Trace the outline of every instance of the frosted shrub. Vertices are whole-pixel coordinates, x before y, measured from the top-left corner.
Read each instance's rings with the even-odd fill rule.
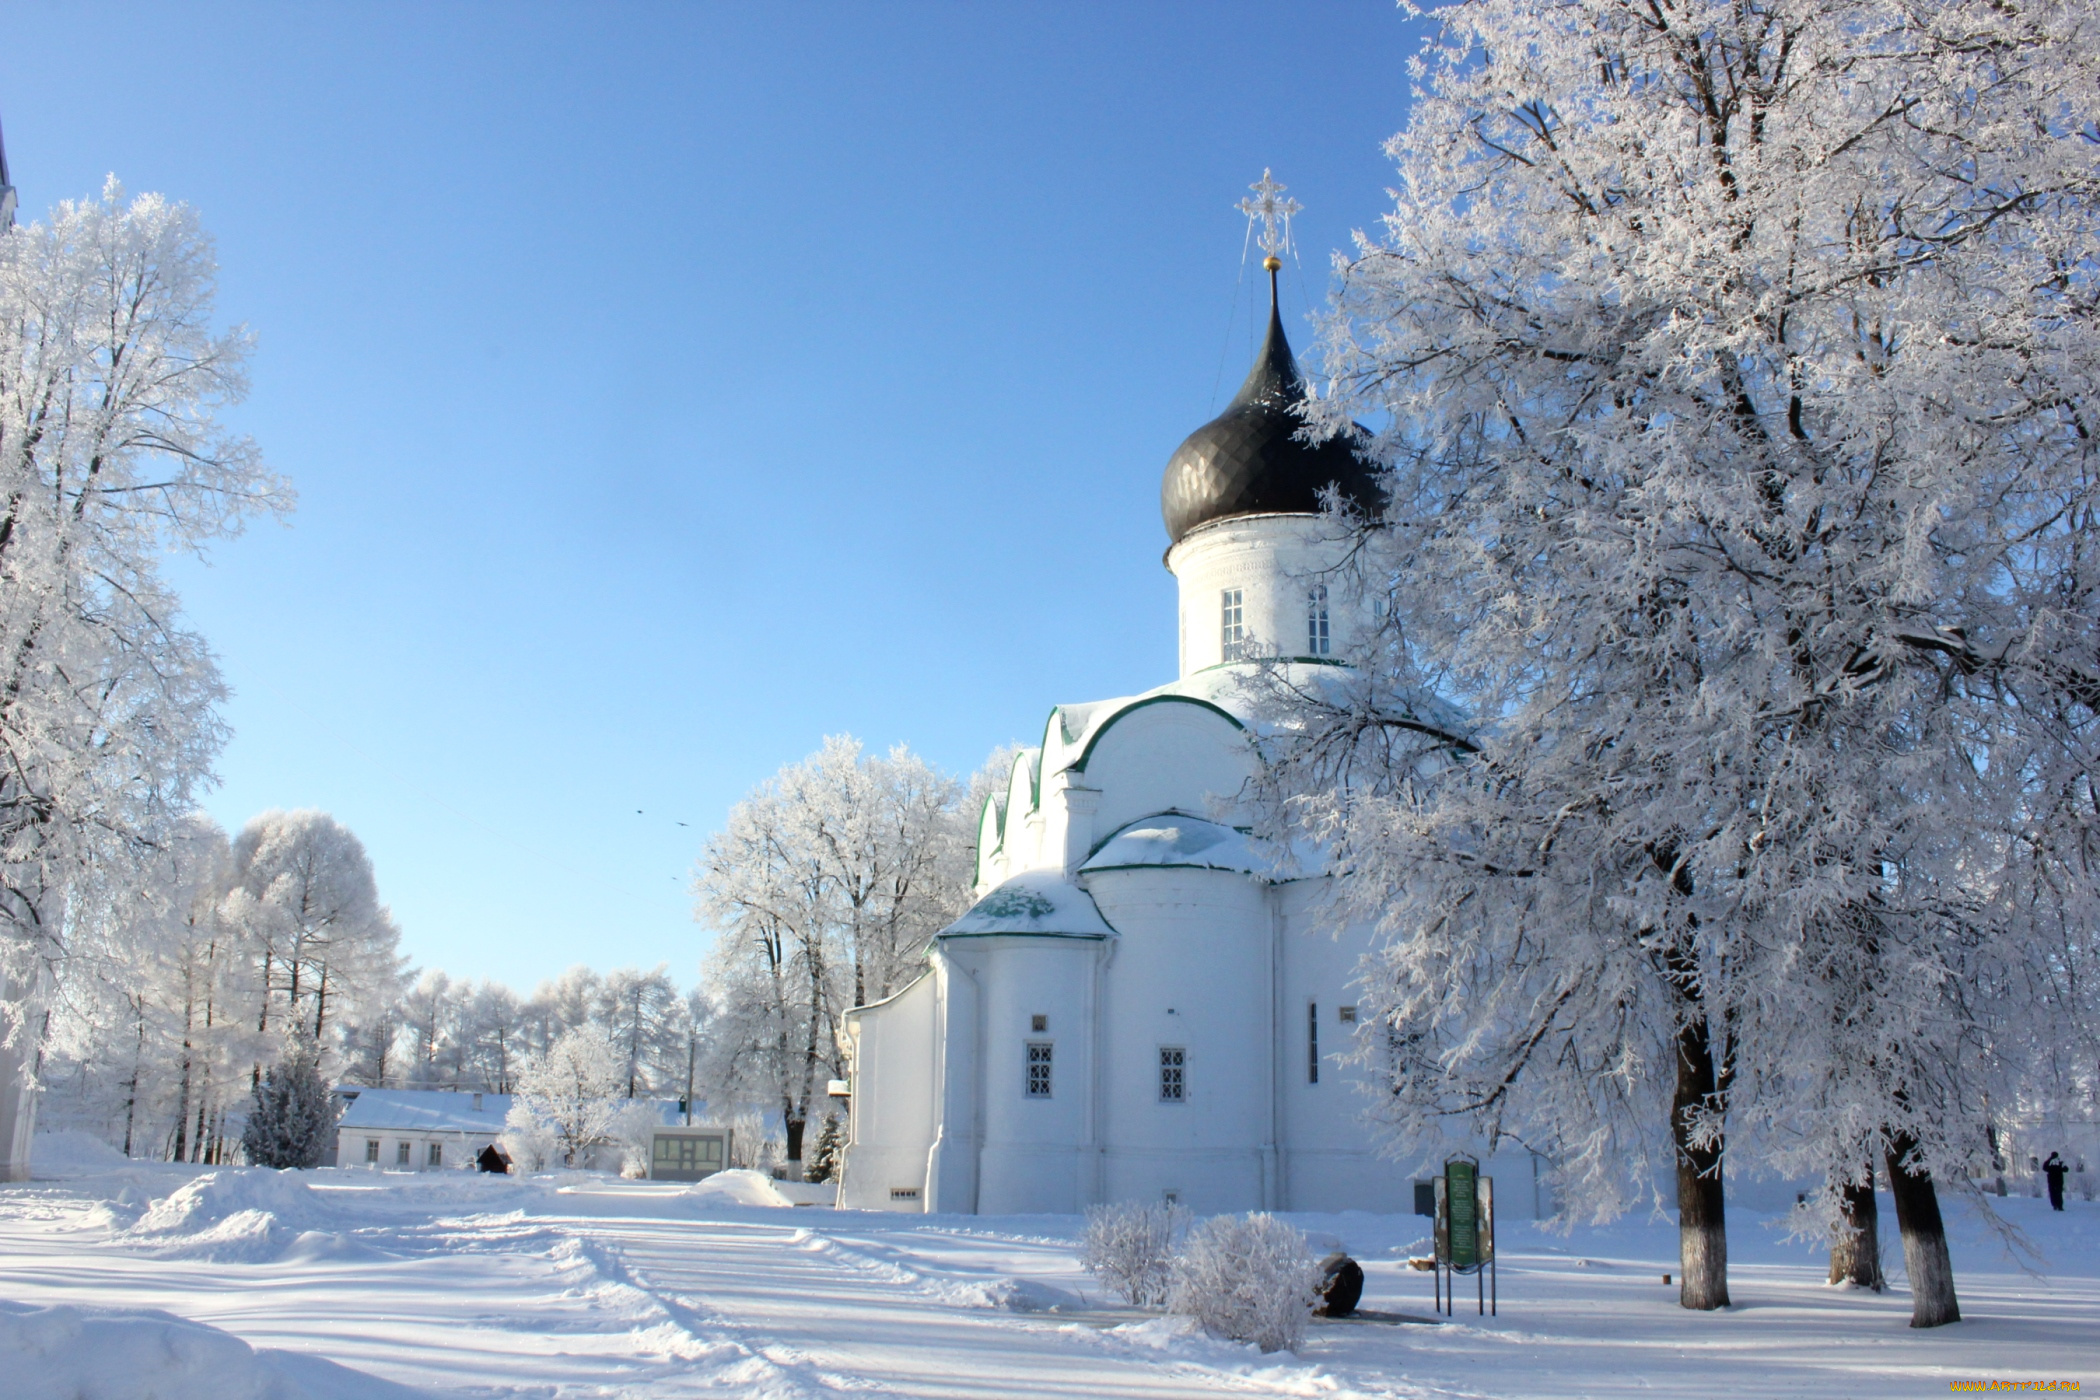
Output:
[[[1168,1311],[1192,1318],[1212,1336],[1255,1343],[1262,1351],[1293,1350],[1302,1342],[1315,1305],[1320,1271],[1301,1232],[1266,1212],[1241,1216],[1217,1216],[1194,1228],[1173,1264],[1167,1299]]]
[[[1089,1206],[1082,1245],[1082,1265],[1102,1284],[1127,1302],[1139,1306],[1156,1306],[1166,1303],[1176,1243],[1188,1232],[1190,1213],[1178,1204],[1125,1204]]]
[[[621,1176],[631,1179],[645,1178],[648,1173],[655,1131],[663,1125],[660,1109],[653,1101],[628,1101],[613,1117],[606,1130],[607,1140],[619,1151]]]

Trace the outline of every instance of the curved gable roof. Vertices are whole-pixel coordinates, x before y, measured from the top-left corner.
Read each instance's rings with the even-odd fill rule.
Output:
[[[934,936],[938,939],[1001,936],[1038,936],[1099,939],[1116,935],[1088,893],[1065,881],[1057,871],[1037,870],[1014,876],[993,889],[956,920]]]

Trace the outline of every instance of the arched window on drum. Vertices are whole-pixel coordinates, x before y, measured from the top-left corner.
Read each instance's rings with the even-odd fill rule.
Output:
[[[1331,639],[1327,585],[1323,583],[1312,586],[1308,598],[1308,656],[1324,657],[1331,655]]]

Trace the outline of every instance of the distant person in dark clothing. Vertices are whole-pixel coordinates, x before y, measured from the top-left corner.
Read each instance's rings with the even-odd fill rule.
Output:
[[[2060,1211],[2064,1210],[2064,1183],[2067,1167],[2058,1153],[2052,1152],[2042,1165],[2041,1169],[2045,1175],[2049,1200],[2053,1210]]]

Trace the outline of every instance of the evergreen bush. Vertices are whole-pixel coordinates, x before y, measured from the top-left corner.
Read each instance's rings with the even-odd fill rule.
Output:
[[[241,1142],[249,1164],[282,1169],[305,1169],[320,1165],[329,1151],[337,1111],[328,1086],[319,1072],[319,1048],[311,1036],[300,1032],[288,1042],[283,1057],[266,1071],[256,1086]]]
[[[804,1180],[811,1183],[825,1183],[833,1180],[837,1173],[841,1144],[840,1122],[836,1115],[827,1115],[823,1122],[813,1155],[805,1170]]]

